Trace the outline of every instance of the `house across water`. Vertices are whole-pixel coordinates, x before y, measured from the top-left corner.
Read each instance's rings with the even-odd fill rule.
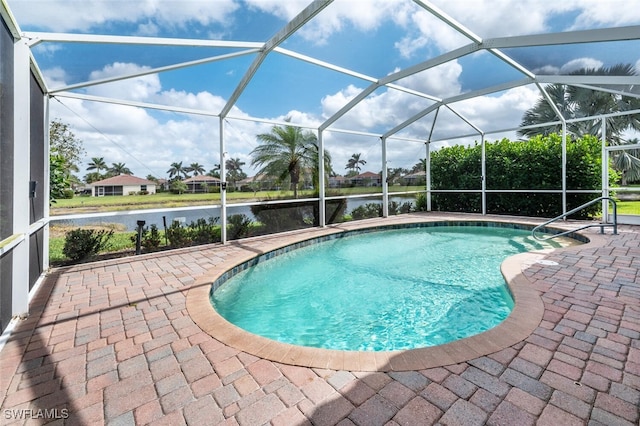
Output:
[[[134,176],[133,175],[123,174],[94,182],[90,184],[92,196],[132,195],[143,194],[152,194],[156,193],[156,182]]]

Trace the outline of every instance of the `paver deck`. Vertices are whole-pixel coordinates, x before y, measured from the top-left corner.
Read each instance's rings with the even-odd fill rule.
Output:
[[[351,425],[480,424],[500,425],[638,425],[640,416],[640,233],[638,227],[620,226],[619,235],[596,236],[595,231],[586,232],[599,243],[536,255],[545,262],[526,260],[519,264],[521,275],[538,292],[544,304],[541,320],[524,339],[493,352],[450,365],[403,371],[356,371],[350,368],[308,368],[264,359],[222,342],[201,329],[188,312],[187,294],[221,267],[236,262],[250,250],[258,253],[273,244],[274,238],[296,237],[299,233],[99,262],[52,270],[30,303],[30,316],[17,324],[0,353],[0,424],[106,424]],[[368,224],[415,219],[415,214],[373,221]],[[460,216],[421,215],[424,220],[456,219]],[[381,365],[391,361],[380,356]]]

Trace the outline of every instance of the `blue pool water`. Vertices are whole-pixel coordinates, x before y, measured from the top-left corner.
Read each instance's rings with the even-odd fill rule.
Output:
[[[497,325],[509,315],[514,303],[499,269],[504,258],[517,253],[542,248],[531,236],[530,231],[495,227],[463,226],[440,226],[387,230],[356,234],[321,242],[297,249],[261,262],[240,272],[221,285],[211,296],[211,301],[217,311],[230,322],[252,333],[290,344],[332,349],[372,351],[409,349],[437,345],[480,333]]]

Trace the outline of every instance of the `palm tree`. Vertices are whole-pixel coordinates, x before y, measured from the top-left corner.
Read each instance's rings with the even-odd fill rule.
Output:
[[[412,168],[411,173],[415,173],[423,171],[426,171],[426,158],[422,158],[424,159],[419,159],[419,162],[415,164]]]
[[[207,171],[207,175],[218,178],[220,178],[220,174],[219,172],[220,168],[220,164],[214,164],[214,166],[208,173]]]
[[[273,177],[280,183],[289,179],[294,198],[298,198],[298,184],[300,180],[300,176],[304,170],[317,168],[318,158],[318,149],[316,135],[310,132],[304,132],[301,128],[287,125],[283,126],[274,125],[271,129],[271,133],[263,133],[256,136],[261,143],[250,154],[252,158],[251,165],[261,167],[257,173]]]
[[[350,170],[354,172],[359,172],[361,169],[360,165],[364,165],[366,164],[366,160],[359,158],[361,157],[361,153],[354,153],[350,159],[348,161],[345,168]]]
[[[123,163],[112,163],[112,167],[109,169],[109,173],[110,173],[115,176],[117,175],[126,174],[132,174],[131,170]]]
[[[640,108],[640,99],[622,96],[618,94],[593,90],[586,88],[556,84],[544,87],[551,99],[566,120],[603,114],[627,111]],[[623,139],[624,132],[630,129],[640,131],[640,119],[636,115],[606,117],[607,139],[610,145],[625,145],[631,142]],[[614,167],[621,171],[623,176],[623,185],[628,180],[640,179],[640,157],[632,150],[616,151],[612,156]],[[542,96],[532,108],[526,111],[521,122],[521,126],[526,126],[559,120],[557,116],[549,103]],[[577,137],[600,134],[602,122],[600,118],[577,122],[567,123],[567,131]],[[633,66],[629,64],[619,64],[609,68],[603,67],[596,69],[582,69],[572,73],[572,75],[605,75],[632,76],[636,74]],[[520,129],[518,135],[527,137],[540,134],[545,135],[562,132],[562,126],[560,124],[541,128]]]
[[[630,150],[616,151],[612,154],[612,159],[614,168],[621,171],[621,185],[624,186],[631,182],[636,182],[640,181],[640,149],[628,149]],[[640,142],[637,137],[627,141],[628,144],[639,144]]]
[[[225,161],[225,165],[227,172],[241,172],[242,170],[242,166],[246,164],[245,162],[241,161],[241,159],[239,158],[232,158]]]
[[[242,170],[242,166],[246,164],[239,158],[231,158],[225,161],[225,167],[227,172],[227,176],[230,181],[235,184],[236,182],[245,178],[246,174]]]
[[[318,177],[319,151],[316,135],[309,131],[304,131],[298,127],[288,125],[282,126],[274,125],[269,133],[256,135],[260,143],[250,154],[252,158],[251,165],[261,167],[257,174],[263,174],[273,177],[280,182],[289,180],[293,196],[297,198],[297,190],[301,175],[306,170],[312,170],[314,184],[317,188]],[[325,150],[324,165],[327,176],[331,171],[331,158]]]
[[[397,167],[399,168],[389,168],[387,172],[387,181],[390,185],[396,183],[396,181],[404,175],[408,174],[409,172],[410,171],[401,167]]]
[[[105,162],[103,157],[94,157],[90,160],[92,161],[88,163],[88,166],[86,170],[95,170],[99,175],[101,170],[105,170],[109,169]]]
[[[196,162],[194,163],[190,163],[192,164],[188,167],[186,169],[187,172],[193,172],[194,176],[201,175],[205,173],[205,170],[203,166]]]
[[[181,180],[183,176],[184,177],[188,176],[186,169],[183,167],[182,162],[173,162],[175,163],[171,163],[170,169],[166,171],[169,175],[170,179],[174,179]]]

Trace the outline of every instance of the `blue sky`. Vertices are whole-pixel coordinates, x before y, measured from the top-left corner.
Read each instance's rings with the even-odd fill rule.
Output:
[[[73,0],[7,0],[23,32],[35,31],[265,42],[310,2],[304,1],[261,0]],[[310,22],[280,46],[378,79],[470,42],[409,0],[335,0]],[[138,175],[164,177],[172,161],[203,164],[207,170],[219,163],[217,119],[63,98],[51,102],[51,117],[69,123],[88,151],[85,163],[92,157],[103,157],[107,163],[124,162]],[[280,121],[289,116],[293,122],[316,126],[331,116],[370,83],[273,52],[269,55],[238,101],[228,119],[227,154],[246,161],[245,172],[251,175],[249,152],[256,146],[255,134],[269,132],[270,125],[259,121],[237,120],[230,117]],[[568,0],[563,2],[494,0],[436,0],[431,3],[482,38],[634,25],[640,24],[640,10],[621,0]],[[43,43],[33,52],[50,88],[239,51],[232,48],[143,47],[83,44]],[[77,90],[81,93],[219,112],[256,56],[248,55],[195,67]],[[447,97],[521,77],[519,73],[485,52],[464,57],[400,81],[404,86],[439,97]],[[582,67],[631,63],[639,69],[640,47],[637,41],[605,44],[504,50],[527,68],[543,74],[565,73]],[[336,127],[375,133],[384,132],[429,105],[429,101],[384,88],[378,90],[336,123]],[[485,131],[518,126],[524,111],[540,96],[534,87],[527,86],[459,103],[459,111]],[[345,173],[344,165],[352,153],[361,152],[368,162],[366,168],[376,172],[382,168],[377,138],[330,132],[325,137],[337,173]],[[423,144],[394,142],[390,146],[389,167],[410,167],[425,153]],[[467,134],[473,130],[451,114],[444,113],[438,118],[437,135]],[[425,139],[433,118],[426,117],[404,132],[403,136]],[[489,135],[489,141],[513,134]]]

